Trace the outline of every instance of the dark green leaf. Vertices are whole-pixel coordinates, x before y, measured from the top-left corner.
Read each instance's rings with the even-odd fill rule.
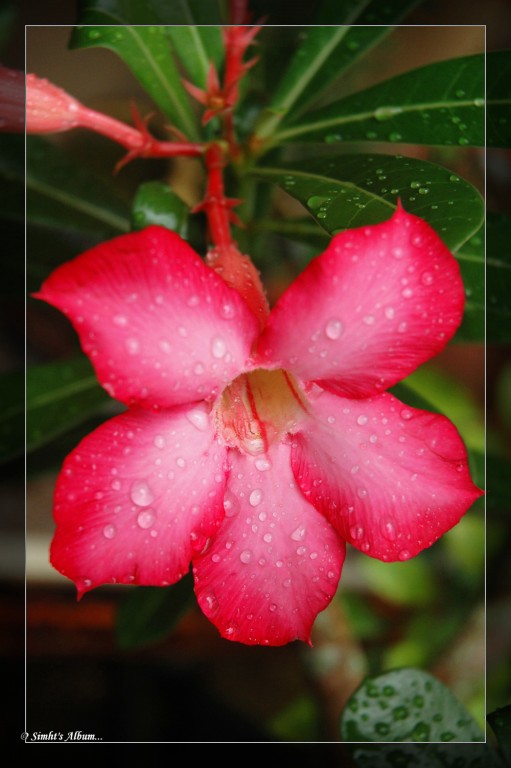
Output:
[[[298,164],[291,168],[257,168],[252,172],[260,178],[276,182],[287,192],[302,203],[327,232],[334,234],[345,229],[378,223],[387,220],[395,210],[399,198],[407,211],[423,218],[434,228],[450,249],[456,250],[481,227],[484,211],[482,198],[474,187],[445,168],[431,163],[410,158],[377,154],[373,155],[340,155]]]
[[[476,722],[448,688],[427,672],[411,668],[395,670],[375,677],[366,679],[349,700],[342,715],[341,729],[343,740],[350,742],[484,742],[484,736]]]
[[[4,462],[23,454],[25,442],[24,437],[25,422],[24,395],[24,371],[15,371],[1,376],[2,408],[0,416],[0,462]]]
[[[483,226],[458,250],[456,255],[459,261],[466,294],[466,300],[462,325],[457,332],[456,339],[459,341],[484,342],[485,336],[485,262],[484,251],[485,235]]]
[[[333,143],[358,140],[384,141],[434,145],[483,146],[485,137],[484,102],[484,55],[478,54],[431,64],[405,73],[315,111],[295,125],[284,127],[269,139],[272,144],[293,141],[323,141],[329,144]]]
[[[213,62],[218,73],[223,59],[223,49],[222,36],[220,27],[207,26],[172,26],[165,29],[172,42],[176,54],[179,58],[193,83],[203,88],[206,86],[207,77],[211,62]]]
[[[135,197],[132,214],[133,229],[141,229],[152,224],[161,225],[179,234],[186,239],[188,234],[188,224],[189,208],[178,195],[173,192],[167,184],[157,181],[141,184]]]
[[[488,214],[486,238],[486,249],[487,327],[487,338],[489,342],[507,343],[511,341],[511,260],[509,244],[511,243],[511,218],[503,215]]]
[[[511,147],[511,50],[487,53],[486,63],[487,69],[487,147],[500,147],[507,148]]]
[[[487,719],[497,738],[499,748],[508,765],[511,765],[511,706],[508,705],[493,712],[488,714]]]
[[[0,207],[2,218],[20,222],[24,222],[25,200],[25,139],[23,135],[0,134],[0,175],[2,179],[0,186]]]
[[[15,22],[18,8],[16,3],[11,0],[3,0],[3,2],[0,6],[0,50],[2,51],[7,43]]]
[[[57,147],[37,137],[28,137],[27,142],[26,175],[27,197],[27,221],[76,233],[87,233],[106,238],[129,230],[129,212],[126,204],[107,182],[71,160]],[[23,184],[23,175],[16,180]]]
[[[132,587],[120,605],[117,617],[116,633],[118,642],[121,648],[127,649],[156,642],[169,634],[192,600],[193,594],[193,584],[191,576],[187,575],[176,584],[170,587]]]
[[[391,0],[383,4],[378,0],[339,0],[325,8],[320,18],[333,18],[342,19],[339,25],[324,26],[324,20],[301,31],[302,41],[255,132],[261,138],[269,138],[272,143],[276,128],[287,115],[294,116],[304,110],[312,102],[350,65],[390,31],[390,27],[377,25],[391,24],[400,20],[419,0]]]
[[[27,450],[32,450],[48,442],[58,435],[81,423],[112,401],[103,388],[99,385],[91,365],[86,357],[79,357],[72,359],[27,369],[26,392],[27,425],[26,431]],[[10,407],[8,423],[14,434],[19,416],[16,409],[21,404],[17,403],[16,408]]]
[[[156,104],[173,124],[182,131],[191,139],[198,137],[196,120],[192,111],[189,97],[183,86],[181,76],[171,55],[169,39],[163,26],[130,26],[120,14],[122,3],[108,3],[112,8],[84,12],[85,26],[76,27],[71,38],[71,46],[77,48],[100,46],[108,48],[120,56]],[[105,26],[114,23],[120,26]],[[95,26],[92,19],[96,20]]]
[[[79,23],[112,23],[114,17],[122,19],[122,23],[137,25],[151,24],[170,25],[218,25],[224,22],[222,11],[223,4],[222,0],[174,0],[79,0]]]

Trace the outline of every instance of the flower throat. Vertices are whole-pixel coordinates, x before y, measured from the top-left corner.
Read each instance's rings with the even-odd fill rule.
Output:
[[[250,373],[240,375],[224,390],[215,405],[214,412],[217,430],[228,446],[239,448],[244,454],[257,455],[266,452],[273,441],[292,429],[300,413],[306,411],[305,399],[296,380],[286,371],[258,369]]]

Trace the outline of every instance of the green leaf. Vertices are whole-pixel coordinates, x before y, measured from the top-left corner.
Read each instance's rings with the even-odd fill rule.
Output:
[[[511,218],[507,216],[498,214],[488,214],[486,238],[486,247],[487,255],[486,259],[487,319],[487,342],[507,343],[511,342],[511,305],[509,297],[511,296],[511,259],[509,247],[511,240]]]
[[[104,406],[112,401],[103,388],[99,385],[91,365],[87,358],[83,356],[76,358],[27,369],[26,384],[26,436],[27,450],[31,451],[86,420],[90,416],[99,412]],[[7,412],[7,428],[14,435],[19,418],[18,411],[20,405],[17,401]]]
[[[74,162],[57,147],[37,137],[27,137],[26,173],[27,203],[27,220],[42,225],[81,234],[88,233],[104,239],[129,230],[129,212],[126,204],[114,189],[103,179],[90,172],[84,167]],[[23,175],[19,176],[12,167],[11,179],[21,184],[24,179]],[[17,173],[23,173],[23,169],[18,168]]]
[[[223,47],[221,27],[173,26],[165,29],[173,45],[176,54],[179,58],[194,84],[202,88],[206,86],[207,77],[211,62],[213,62],[218,73],[223,60]]]
[[[365,140],[399,142],[434,145],[483,146],[485,138],[484,99],[484,54],[468,56],[439,62],[412,70],[315,111],[295,125],[284,127],[269,139],[272,144],[294,141],[323,141],[329,144],[340,142]]]
[[[260,178],[278,183],[284,190],[303,204],[326,231],[333,234],[345,229],[379,223],[388,219],[396,209],[398,197],[407,211],[423,218],[434,228],[448,247],[455,251],[480,228],[484,213],[483,199],[474,187],[445,168],[431,163],[401,156],[375,155],[339,155],[301,163],[288,168],[260,167],[251,172]]]
[[[486,57],[487,77],[487,146],[507,148],[511,147],[511,51],[488,52]]]
[[[222,0],[170,0],[79,0],[79,19],[81,24],[85,16],[89,15],[93,16],[93,24],[105,18],[111,21],[113,16],[121,18],[123,23],[135,25],[153,24],[168,25],[218,25],[225,22],[222,11],[223,4]]]
[[[134,229],[141,229],[152,224],[163,226],[179,234],[186,239],[188,235],[188,224],[189,208],[180,197],[171,190],[167,183],[152,181],[141,184],[138,190],[133,204],[132,221]]]
[[[171,54],[169,39],[163,26],[130,26],[121,14],[123,2],[108,4],[110,9],[87,10],[82,17],[87,26],[76,27],[73,32],[70,45],[74,48],[84,48],[98,46],[105,47],[115,52],[126,64],[156,104],[173,124],[182,131],[191,139],[198,138],[196,120],[192,111],[189,97],[183,86],[181,76]],[[113,22],[120,26],[105,26]]]
[[[25,139],[23,135],[6,134],[0,134],[0,175],[2,179],[0,186],[0,208],[2,218],[20,222],[24,222],[25,201]]]
[[[180,581],[170,587],[130,587],[129,592],[120,604],[117,616],[116,632],[117,640],[121,648],[126,649],[154,643],[169,634],[190,604],[193,596],[193,584],[191,576],[187,575]]]
[[[509,705],[488,714],[487,719],[497,738],[500,751],[509,766],[511,763],[511,706]]]
[[[301,31],[302,42],[283,76],[275,93],[256,130],[258,138],[268,138],[274,143],[272,137],[277,127],[286,116],[294,116],[304,110],[312,102],[351,64],[392,30],[389,26],[377,26],[398,22],[419,0],[391,0],[382,5],[380,0],[337,0],[324,9],[320,19],[331,18],[341,19],[340,25],[322,21]]]
[[[343,713],[341,721],[341,731],[343,739],[348,742],[483,742],[484,736],[476,722],[448,688],[427,672],[411,668],[404,668],[366,679],[350,698]]]
[[[0,377],[2,396],[2,410],[0,414],[0,459],[1,463],[17,457],[23,455],[25,442],[24,435],[25,424],[24,393],[24,371],[13,371]]]

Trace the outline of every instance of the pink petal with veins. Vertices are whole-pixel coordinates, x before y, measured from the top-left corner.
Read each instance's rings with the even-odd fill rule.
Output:
[[[80,594],[101,584],[114,582],[163,586],[179,580],[188,569],[191,558],[206,545],[208,537],[214,534],[224,514],[223,499],[225,484],[224,464],[226,449],[217,444],[210,421],[209,408],[203,404],[157,414],[141,409],[128,411],[108,421],[84,439],[68,457],[57,482],[54,511],[57,528],[51,549],[51,562],[58,570],[76,583]]]
[[[194,561],[195,587],[199,603],[206,616],[217,626],[223,637],[249,644],[281,645],[296,639],[309,640],[311,627],[316,615],[328,605],[336,590],[345,554],[345,545],[325,518],[308,503],[294,481],[291,470],[289,445],[282,443],[274,446],[269,453],[254,457],[231,451],[229,455],[231,468],[225,500],[226,517],[208,550]]]
[[[139,232],[121,236],[96,247],[58,268],[45,282],[37,296],[62,310],[75,326],[84,350],[91,360],[101,383],[112,396],[128,404],[139,404],[149,408],[167,407],[206,398],[211,399],[245,367],[251,346],[258,329],[258,323],[240,296],[209,268],[181,237],[163,227],[152,226]]]
[[[399,207],[391,219],[381,224],[347,231],[334,237],[325,252],[311,263],[283,295],[273,310],[257,347],[260,360],[289,370],[304,380],[318,382],[331,391],[350,397],[366,397],[381,392],[408,375],[421,364],[442,350],[461,322],[464,303],[464,291],[457,262],[435,232],[427,223]]]
[[[349,400],[324,392],[310,405],[312,416],[300,425],[300,432],[293,437],[292,464],[295,477],[306,498],[329,519],[341,536],[365,553],[382,560],[406,560],[432,544],[443,534],[455,525],[481,493],[470,478],[465,447],[454,425],[445,417],[408,407],[388,393],[365,400]]]

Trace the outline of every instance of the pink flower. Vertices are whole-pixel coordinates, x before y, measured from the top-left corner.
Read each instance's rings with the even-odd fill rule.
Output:
[[[106,582],[165,586],[180,580],[192,561],[198,604],[224,637],[250,644],[280,645],[297,638],[308,641],[315,616],[326,607],[336,591],[347,543],[380,560],[407,560],[449,531],[481,493],[470,480],[465,448],[454,426],[445,417],[410,408],[384,391],[443,349],[460,323],[465,297],[457,263],[429,225],[399,208],[388,222],[340,233],[294,282],[274,307],[263,330],[238,293],[223,282],[179,236],[159,226],[125,235],[94,248],[53,272],[37,296],[62,310],[74,324],[104,388],[129,408],[86,437],[66,460],[57,483],[54,513],[57,526],[50,557],[56,569],[75,581],[80,594]]]

